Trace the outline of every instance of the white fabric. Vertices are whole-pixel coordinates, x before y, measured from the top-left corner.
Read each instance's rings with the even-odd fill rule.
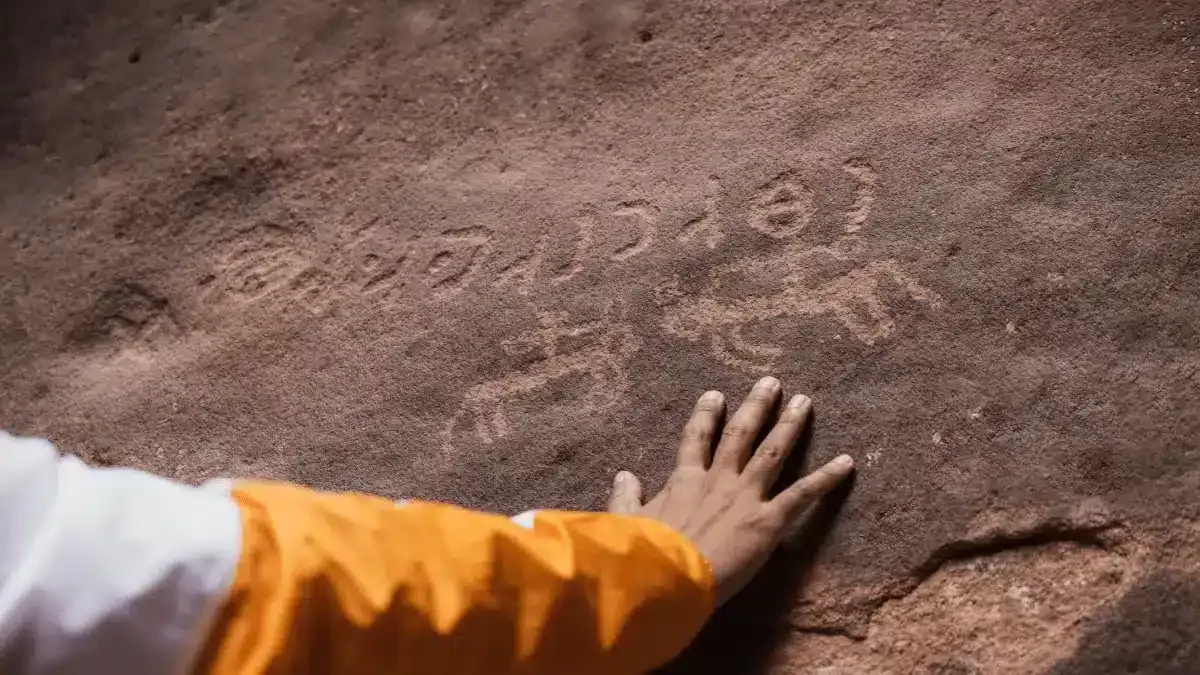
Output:
[[[240,519],[236,505],[221,489],[203,490],[132,470],[90,468],[72,457],[61,457],[49,442],[14,437],[0,431],[0,671],[6,675],[24,673],[135,673],[142,675],[186,673],[208,626],[233,579],[241,547]]]
[[[531,511],[526,511],[510,518],[511,521],[524,528],[529,530],[533,530],[535,526],[536,510],[529,510]]]

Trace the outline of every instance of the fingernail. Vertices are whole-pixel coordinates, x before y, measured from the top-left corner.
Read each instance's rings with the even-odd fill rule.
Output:
[[[790,399],[788,405],[788,409],[801,409],[810,402],[808,397],[802,394],[797,394]]]
[[[616,475],[614,481],[615,485],[619,486],[628,482],[630,475],[627,471],[619,471]]]
[[[723,400],[723,395],[720,391],[707,391],[703,394],[700,400],[706,403],[718,403]]]
[[[754,388],[769,391],[778,389],[780,386],[779,380],[772,376],[762,377],[756,384]]]
[[[835,458],[832,462],[837,469],[851,469],[854,465],[854,460],[849,454],[842,454]]]

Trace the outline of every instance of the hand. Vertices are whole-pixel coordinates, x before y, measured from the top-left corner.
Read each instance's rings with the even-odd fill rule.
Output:
[[[689,538],[706,558],[714,574],[718,605],[737,593],[757,573],[794,521],[813,503],[850,474],[854,468],[853,458],[843,454],[769,498],[784,462],[809,421],[812,407],[811,400],[801,394],[793,397],[757,450],[753,445],[780,402],[781,387],[778,380],[769,376],[759,381],[725,427],[714,454],[711,449],[725,413],[724,396],[715,390],[701,396],[682,434],[676,468],[662,491],[643,507],[641,483],[631,472],[618,472],[608,511],[657,518]]]

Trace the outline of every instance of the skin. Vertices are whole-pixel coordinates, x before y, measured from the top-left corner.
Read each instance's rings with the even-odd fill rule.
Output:
[[[719,391],[709,391],[700,397],[682,434],[676,468],[659,494],[643,506],[641,481],[625,470],[616,474],[609,512],[657,518],[689,538],[709,562],[715,580],[718,605],[742,589],[758,571],[798,518],[815,502],[854,472],[854,460],[843,454],[783,489],[773,499],[769,496],[786,459],[809,422],[813,404],[806,395],[793,396],[765,437],[762,433],[778,409],[782,388],[776,377],[761,378],[726,425],[725,398]]]

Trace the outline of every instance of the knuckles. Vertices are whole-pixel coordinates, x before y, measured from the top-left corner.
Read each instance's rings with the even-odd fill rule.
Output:
[[[749,437],[757,431],[756,427],[752,428],[751,425],[735,422],[728,425],[724,430],[722,436],[725,439],[736,441],[741,441]]]

